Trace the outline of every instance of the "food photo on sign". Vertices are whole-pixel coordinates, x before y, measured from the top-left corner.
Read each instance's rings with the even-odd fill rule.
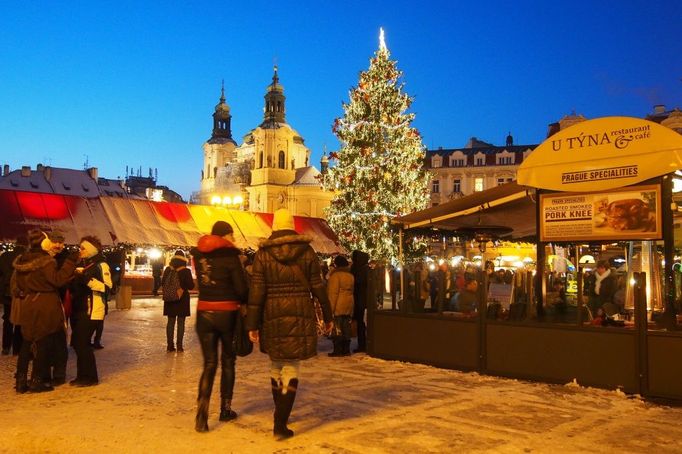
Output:
[[[602,231],[609,230],[613,232],[633,231],[644,232],[656,232],[656,206],[657,196],[656,191],[642,191],[640,192],[633,192],[606,194],[602,197],[597,197],[594,202],[594,227]]]

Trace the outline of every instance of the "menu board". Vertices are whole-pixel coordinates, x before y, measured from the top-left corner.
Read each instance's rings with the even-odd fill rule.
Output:
[[[632,186],[606,192],[592,193],[562,193],[544,194],[540,196],[540,240],[546,242],[554,241],[559,242],[601,240],[654,240],[662,238],[661,205],[660,185],[647,185],[645,186]]]

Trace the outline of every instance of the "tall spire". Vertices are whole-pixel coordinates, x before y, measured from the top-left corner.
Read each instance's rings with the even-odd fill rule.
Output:
[[[278,123],[285,123],[285,97],[283,93],[284,89],[282,85],[279,83],[278,68],[275,64],[271,84],[267,87],[267,91],[265,95],[264,122],[262,123],[274,126]]]
[[[213,129],[211,139],[221,138],[228,139],[232,139],[231,132],[231,119],[230,108],[226,103],[224,85],[224,78],[221,84],[221,96],[213,114]]]

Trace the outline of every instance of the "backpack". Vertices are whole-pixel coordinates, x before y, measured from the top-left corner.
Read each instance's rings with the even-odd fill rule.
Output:
[[[168,272],[164,279],[162,283],[162,295],[163,301],[176,301],[180,299],[184,291],[181,287],[180,284],[178,273],[176,270],[169,266]]]

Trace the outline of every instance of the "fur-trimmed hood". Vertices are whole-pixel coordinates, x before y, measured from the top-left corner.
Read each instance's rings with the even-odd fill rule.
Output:
[[[259,248],[267,250],[276,260],[282,263],[286,263],[294,261],[303,254],[312,241],[312,237],[305,235],[299,234],[292,230],[280,230],[273,233],[270,237],[259,242]]]
[[[29,251],[17,257],[13,262],[13,266],[17,272],[30,272],[38,270],[44,267],[55,259],[46,252],[41,250],[39,251]]]

